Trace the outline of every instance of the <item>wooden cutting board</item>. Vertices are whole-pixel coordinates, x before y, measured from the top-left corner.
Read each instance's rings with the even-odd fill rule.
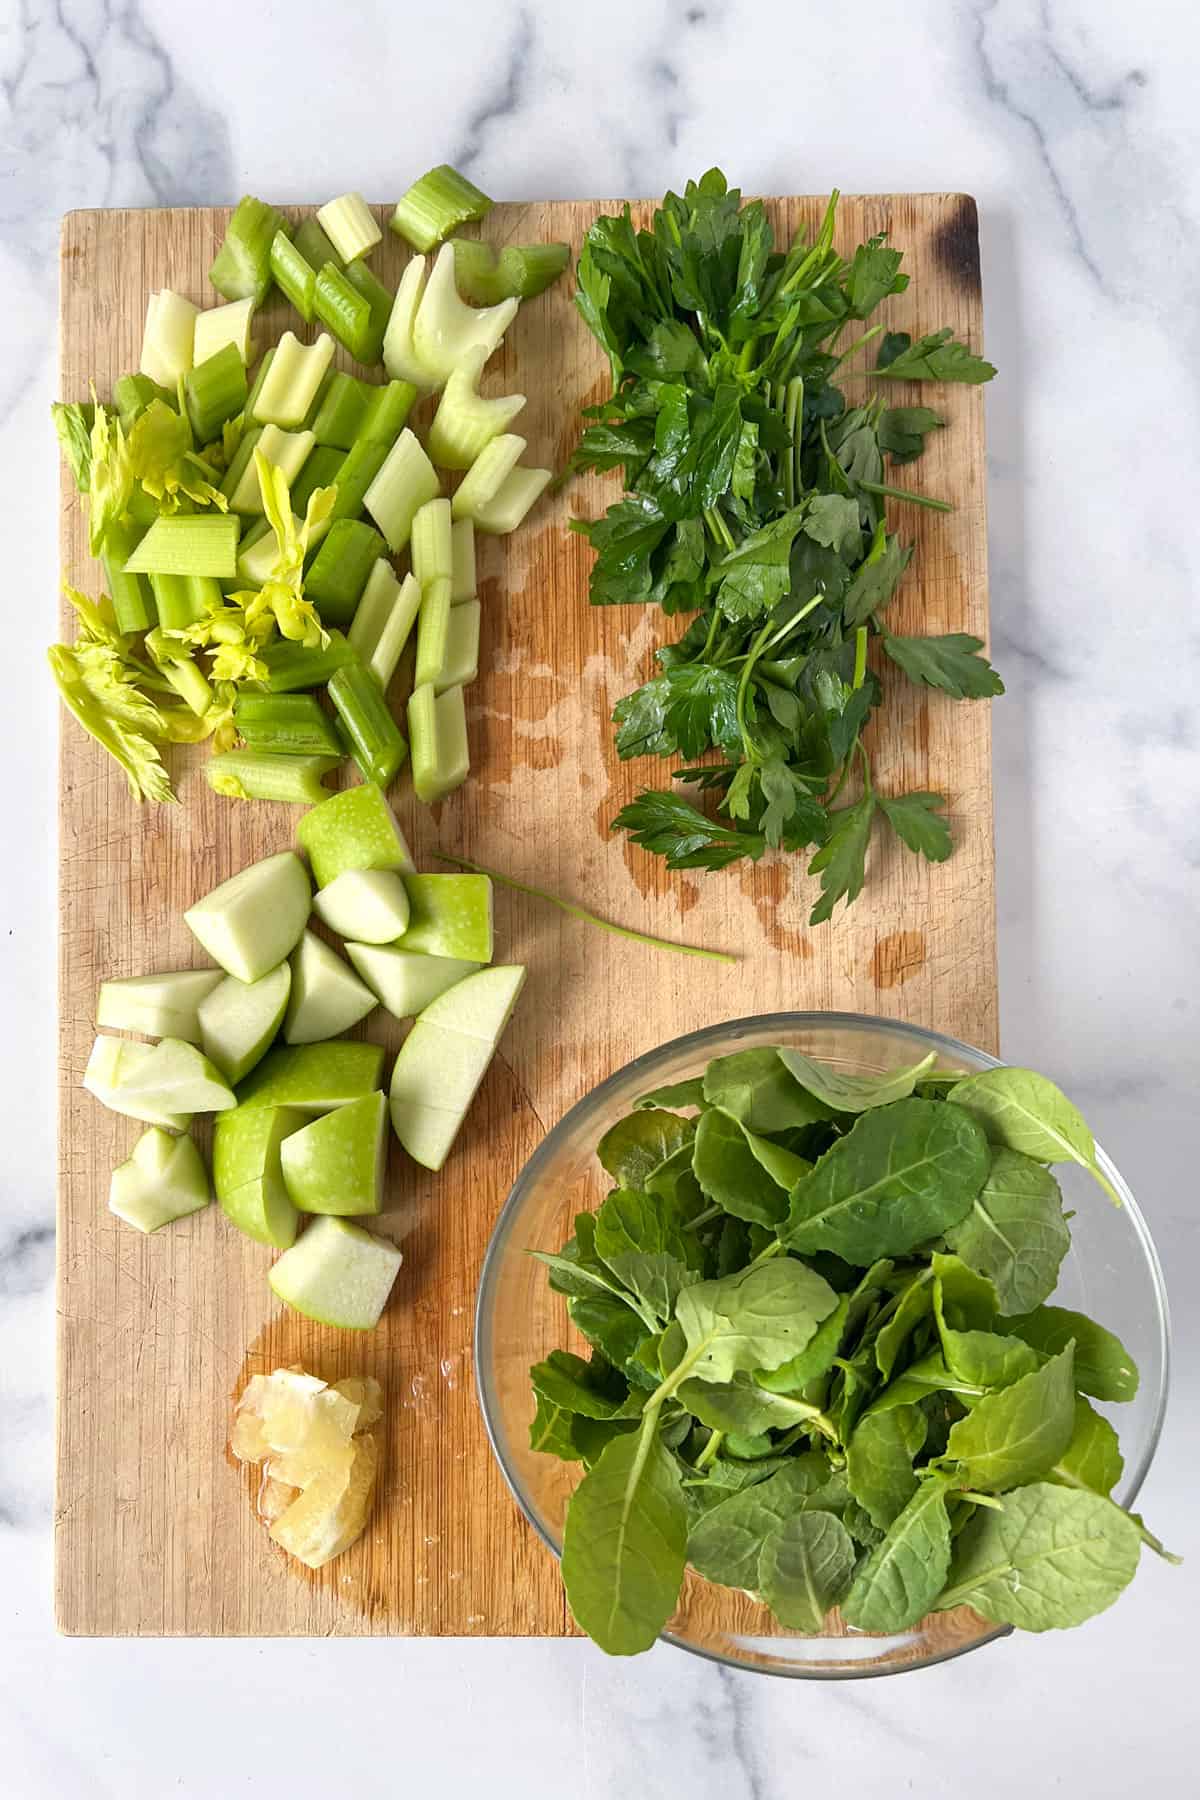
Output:
[[[446,1170],[431,1176],[393,1151],[386,1230],[404,1239],[406,1261],[389,1310],[376,1334],[337,1333],[282,1313],[266,1285],[270,1253],[240,1236],[215,1207],[145,1239],[106,1210],[108,1175],[141,1131],[81,1091],[100,979],[203,962],[181,916],[190,902],[249,862],[292,843],[296,811],[214,798],[197,770],[202,752],[174,753],[180,807],[137,807],[119,770],[64,714],[61,760],[59,1324],[56,1539],[58,1624],[77,1634],[563,1634],[569,1627],[556,1564],[522,1521],[487,1447],[472,1377],[472,1311],[479,1268],[492,1223],[522,1162],[566,1108],[630,1057],[697,1026],[783,1008],[838,1008],[898,1016],[997,1048],[989,712],[891,680],[873,752],[879,789],[946,792],[957,848],[940,868],[877,841],[864,894],[850,912],[811,932],[805,922],[815,889],[796,856],[717,874],[675,875],[607,829],[620,804],[663,775],[658,764],[617,762],[608,717],[613,702],[647,675],[665,624],[658,612],[588,607],[589,546],[563,527],[571,511],[595,513],[616,496],[614,477],[582,481],[541,506],[513,539],[481,541],[482,673],[469,698],[472,780],[433,813],[415,804],[403,774],[392,795],[420,867],[434,869],[439,846],[577,899],[615,920],[741,955],[735,969],[652,953],[505,891],[497,892],[497,956],[530,965],[526,994]],[[270,1545],[225,1448],[231,1405],[247,1373],[297,1361],[327,1376],[372,1371],[384,1385],[389,1407],[379,1502],[363,1541],[319,1574],[309,1574]],[[73,212],[63,223],[61,278],[62,397],[79,400],[137,364],[147,294],[162,285],[213,305],[205,274],[227,222],[225,209]],[[906,631],[987,633],[983,402],[979,389],[946,387],[936,398],[949,423],[912,474],[915,485],[956,502],[952,517],[906,507],[900,524],[918,548],[893,616]],[[977,211],[968,196],[936,195],[848,198],[840,206],[840,246],[886,228],[904,250],[913,285],[884,308],[888,325],[917,333],[944,325],[981,347]],[[492,392],[524,391],[529,462],[560,467],[575,443],[579,408],[606,393],[607,371],[564,282],[522,310],[492,367]],[[497,205],[482,230],[495,243],[580,238],[604,203]],[[100,570],[87,559],[84,509],[64,473],[61,548],[64,580],[96,594]],[[777,231],[816,221],[822,201],[774,202]],[[393,288],[404,257],[387,232],[372,265]],[[277,300],[261,318],[268,341],[297,319]],[[397,1045],[402,1029],[377,1012],[366,1033]]]

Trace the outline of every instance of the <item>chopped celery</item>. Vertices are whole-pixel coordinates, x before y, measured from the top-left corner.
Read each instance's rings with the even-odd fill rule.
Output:
[[[470,181],[446,163],[431,169],[409,188],[399,201],[389,222],[390,228],[420,252],[426,252],[438,244],[458,225],[483,218],[493,205],[492,201]]]
[[[236,346],[228,342],[205,360],[195,363],[184,379],[184,393],[188,415],[196,441],[203,445],[217,438],[223,425],[243,409],[247,395],[245,365]]]
[[[412,770],[414,790],[419,800],[431,805],[462,784],[470,770],[463,691],[461,686],[452,687],[438,697],[431,686],[422,686],[415,689],[408,702],[408,717],[412,748]]]
[[[342,452],[338,449],[317,445],[306,459],[299,477],[290,487],[291,504],[297,515],[303,518],[310,496],[319,488],[335,485],[339,468],[344,460]]]
[[[274,360],[275,350],[273,346],[266,350],[260,361],[248,394],[245,410],[245,417],[248,421],[253,419],[259,396]]]
[[[453,686],[464,686],[474,681],[478,674],[481,609],[478,600],[472,600],[451,608],[447,628],[445,649],[441,672],[434,684],[438,694]]]
[[[311,694],[265,694],[242,692],[234,701],[234,722],[248,749],[283,755],[329,755],[342,758],[342,747],[333,723]]]
[[[474,528],[471,519],[453,520],[451,531],[452,546],[451,600],[454,606],[476,597],[476,570]]]
[[[166,288],[151,294],[147,307],[140,363],[141,372],[174,393],[179,379],[192,367],[195,320],[199,309],[190,301]]]
[[[404,426],[417,396],[417,390],[411,383],[398,379],[391,379],[382,385],[374,386],[367,384],[369,397],[367,407],[356,440],[384,444],[390,449]]]
[[[315,444],[314,434],[310,431],[285,431],[273,423],[263,426],[255,445],[272,465],[280,469],[290,486],[299,474]],[[253,515],[263,513],[263,502],[255,463],[252,457],[244,466],[238,485],[229,496],[230,506],[235,513]]]
[[[382,230],[359,192],[351,191],[327,203],[317,211],[316,219],[332,244],[341,262],[346,264],[369,253],[382,239]]]
[[[370,302],[356,289],[337,265],[331,262],[323,265],[317,274],[314,297],[316,315],[352,355],[366,361],[363,352],[369,345],[372,327]]]
[[[421,601],[421,586],[410,572],[400,584],[386,559],[380,558],[373,570],[361,597],[349,635],[350,641],[385,693],[394,674],[418,614]]]
[[[234,750],[210,757],[205,765],[205,777],[216,793],[239,799],[276,801],[291,804],[314,805],[330,797],[330,790],[323,785],[322,778],[340,766],[342,755],[304,755],[282,754],[253,750]]]
[[[455,238],[451,240],[454,253],[456,285],[460,294],[473,304],[487,306],[507,298],[529,299],[543,292],[564,272],[570,262],[570,247],[567,243],[553,242],[520,247],[507,246],[497,254],[494,247],[481,241]]]
[[[328,261],[340,266],[342,260],[315,215],[309,215],[295,231],[293,241],[297,249],[315,273]]]
[[[268,671],[266,686],[271,693],[287,693],[318,687],[326,684],[332,675],[347,664],[357,660],[356,652],[341,633],[330,629],[325,647],[308,648],[296,642],[280,641],[267,644],[259,654]]]
[[[230,502],[238,490],[248,469],[252,469],[253,452],[262,435],[263,427],[253,426],[244,430],[220,485],[220,490]]]
[[[505,431],[524,407],[526,396],[518,394],[488,398],[481,397],[477,389],[487,353],[481,347],[467,354],[449,375],[428,438],[430,454],[439,467],[458,470],[469,469],[489,442]]]
[[[384,334],[383,361],[389,376],[402,380],[418,388],[430,388],[436,384],[418,360],[414,347],[413,335],[416,316],[426,286],[426,260],[424,256],[414,256],[404,269]]]
[[[341,371],[333,371],[325,388],[312,424],[312,428],[318,445],[350,450],[360,431],[373,391],[367,382]]]
[[[475,520],[479,508],[494,499],[503,483],[517,464],[527,445],[525,439],[515,434],[502,434],[487,445],[464,478],[452,499],[453,518]]]
[[[491,499],[477,505],[474,512],[474,522],[477,529],[490,535],[505,535],[518,527],[552,479],[552,471],[544,469],[517,467],[510,472]]]
[[[151,573],[149,577],[159,624],[165,630],[176,632],[184,630],[204,617],[203,604],[195,593],[186,577],[176,574]]]
[[[278,540],[265,517],[259,522],[264,529],[250,531],[245,541],[240,545],[236,571],[239,586],[260,589],[274,574],[279,556]],[[293,516],[294,524],[298,529],[299,523]]]
[[[132,425],[149,404],[156,399],[175,408],[177,404],[177,389],[169,391],[146,375],[139,372],[121,375],[113,386],[113,402],[123,429],[127,435]]]
[[[417,627],[417,646],[414,682],[417,687],[429,684],[437,685],[445,665],[451,612],[450,581],[444,577],[435,580],[423,588]]]
[[[454,282],[454,250],[445,244],[434,260],[412,327],[412,349],[418,366],[425,370],[427,385],[441,387],[459,362],[472,350],[483,350],[485,360],[495,351],[518,309],[519,301],[510,299],[488,308],[474,308],[461,301]]]
[[[412,571],[423,588],[438,578],[451,578],[453,568],[451,506],[448,499],[438,498],[427,502],[417,510],[412,522],[410,550]]]
[[[296,242],[282,229],[275,233],[270,250],[270,269],[276,283],[307,324],[313,322],[316,272],[304,256]]]
[[[261,305],[271,285],[270,250],[276,231],[288,228],[282,214],[274,207],[247,194],[239,201],[230,218],[223,242],[209,271],[210,283],[229,301],[252,297],[257,305]]]
[[[347,635],[349,641],[364,664],[368,663],[372,653],[378,643],[401,586],[399,579],[387,558],[381,555],[372,567]]]
[[[221,609],[224,601],[220,579],[205,575],[192,575],[185,578],[192,601],[201,609],[202,614],[210,614]]]
[[[382,359],[383,339],[393,303],[393,295],[377,278],[363,260],[359,259],[347,263],[343,273],[344,277],[361,297],[367,300],[370,311],[367,330],[360,348],[354,352],[363,363],[378,364]]]
[[[168,636],[161,629],[148,633],[145,646],[159,672],[196,716],[203,717],[213,704],[213,691],[209,682],[195,662],[191,650],[180,644],[179,640]],[[195,590],[189,582],[189,588],[195,597]],[[218,605],[221,597],[218,589]]]
[[[153,523],[127,559],[126,571],[183,575],[211,575],[221,579],[235,574],[240,520],[233,514],[210,513],[201,515],[181,515],[161,516]]]
[[[412,431],[406,427],[402,431],[364,496],[365,507],[381,530],[393,555],[404,547],[409,538],[413,517],[420,506],[440,493],[440,483],[432,464]]]
[[[228,344],[235,346],[244,365],[248,366],[252,358],[253,339],[251,335],[255,304],[253,295],[198,312],[194,329],[194,362],[198,364],[206,360]]]
[[[388,457],[390,446],[383,442],[374,442],[360,438],[341,461],[334,479],[337,492],[332,516],[334,520],[357,517],[362,511],[365,495]]]
[[[159,501],[147,492],[140,481],[134,483],[126,509],[125,517],[143,532],[159,517],[160,508]]]
[[[284,333],[276,347],[270,370],[262,384],[254,406],[253,417],[259,422],[291,429],[302,426],[312,406],[334,354],[333,339],[322,332],[311,346],[302,344],[291,331]]]
[[[158,621],[147,575],[127,572],[126,562],[143,533],[136,527],[119,519],[112,522],[105,535],[102,561],[117,628],[122,634],[148,630]]]
[[[339,669],[329,682],[328,692],[343,727],[355,760],[364,778],[385,789],[398,771],[407,753],[407,744],[395,722],[379,685],[373,676],[356,661]]]
[[[317,606],[323,622],[345,625],[351,621],[372,568],[384,549],[384,541],[378,532],[364,521],[343,519],[332,524],[305,576],[304,587],[305,596]]]

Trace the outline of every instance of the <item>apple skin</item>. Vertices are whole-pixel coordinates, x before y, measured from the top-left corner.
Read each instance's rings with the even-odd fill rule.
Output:
[[[402,1262],[402,1253],[388,1242],[345,1219],[326,1215],[313,1219],[294,1246],[279,1257],[269,1272],[268,1281],[276,1296],[297,1311],[317,1322],[345,1329],[368,1330],[377,1325]]]
[[[237,1096],[240,1107],[261,1106],[290,1106],[312,1115],[363,1097],[380,1086],[385,1056],[383,1046],[355,1041],[339,1041],[299,1046],[276,1046],[240,1085]]]
[[[208,1177],[200,1153],[190,1136],[174,1136],[155,1126],[142,1135],[128,1160],[114,1169],[110,1183],[109,1208],[114,1214],[143,1233],[151,1233],[208,1205],[211,1198]]]
[[[405,882],[410,904],[409,928],[396,940],[397,948],[488,964],[493,956],[492,885],[490,877],[474,874],[443,875],[406,875]]]
[[[388,1105],[385,1095],[382,1090],[312,1120],[284,1141],[281,1150],[282,1177],[293,1205],[303,1212],[342,1216],[372,1215],[381,1212],[387,1144]]]
[[[183,915],[196,938],[226,972],[247,983],[256,982],[287,958],[302,934],[311,909],[311,890],[305,867],[293,851],[285,851],[247,867],[209,893]]]
[[[391,1118],[397,1138],[413,1160],[435,1171],[442,1167],[512,1013],[526,977],[524,966],[502,966],[484,969],[449,988],[429,1005],[416,1021],[396,1058],[390,1089]]]
[[[433,956],[403,949],[393,944],[377,945],[346,942],[346,952],[361,977],[373,990],[386,1010],[401,1019],[416,1017],[442,992],[480,969],[483,965],[473,961]]]
[[[278,1032],[286,1011],[292,983],[291,964],[285,961],[255,982],[245,983],[232,976],[224,976],[218,986],[202,1000],[198,1010],[201,1048],[232,1085],[238,1084],[262,1059]]]
[[[291,989],[282,1033],[288,1045],[311,1044],[334,1038],[364,1018],[377,1004],[376,995],[357,977],[346,962],[321,939],[306,930],[291,957]]]
[[[381,790],[372,783],[362,783],[332,796],[302,816],[296,834],[310,861],[317,887],[328,887],[340,873],[353,869],[415,871],[413,858],[399,826]]]
[[[276,1248],[287,1249],[295,1240],[300,1218],[288,1195],[281,1170],[281,1147],[290,1134],[306,1125],[309,1115],[296,1109],[266,1106],[240,1107],[217,1118],[213,1142],[213,1179],[217,1200],[223,1212],[247,1237]]]

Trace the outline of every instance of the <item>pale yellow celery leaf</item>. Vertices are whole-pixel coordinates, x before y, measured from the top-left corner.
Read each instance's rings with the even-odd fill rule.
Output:
[[[132,471],[147,493],[159,501],[163,511],[169,514],[179,509],[181,494],[200,505],[214,504],[224,512],[229,502],[206,477],[216,472],[195,455],[191,430],[185,413],[178,413],[161,400],[153,400],[138,417],[129,434],[129,454]]]
[[[132,493],[134,480],[126,439],[119,419],[97,402],[91,436],[91,461],[88,496],[89,550],[94,557],[100,556],[108,528],[126,512]]]
[[[176,798],[157,749],[145,731],[152,726],[156,736],[162,736],[163,723],[160,711],[100,663],[102,656],[116,662],[114,653],[97,644],[72,646],[54,645],[48,652],[51,669],[62,700],[84,730],[123,767],[134,798],[170,803]]]

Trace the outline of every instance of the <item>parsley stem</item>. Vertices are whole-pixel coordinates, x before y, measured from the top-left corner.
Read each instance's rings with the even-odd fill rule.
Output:
[[[715,542],[722,544],[728,554],[735,548],[735,542],[726,522],[714,504],[704,512],[704,519]]]
[[[884,326],[880,323],[867,332],[858,340],[841,353],[837,360],[836,367],[840,367],[846,360],[855,355],[884,331]],[[832,352],[836,340],[836,336],[834,342],[830,344],[829,348]]]
[[[910,502],[938,512],[952,513],[955,509],[952,503],[936,498],[923,495],[887,484],[861,480],[858,484],[863,490],[877,495]]]
[[[697,1457],[693,1465],[695,1471],[706,1469],[715,1459],[725,1435],[724,1431],[713,1429],[704,1447]]]
[[[738,958],[732,954],[691,945],[685,945],[613,923],[578,905],[537,887],[523,883],[478,863],[437,852],[438,860],[473,873],[485,875],[500,885],[552,904],[570,916],[591,924],[620,937],[654,948],[728,964],[737,964]]]
[[[859,626],[856,631],[855,658],[852,684],[853,690],[861,689],[866,673],[867,639],[868,635],[866,626]]]

